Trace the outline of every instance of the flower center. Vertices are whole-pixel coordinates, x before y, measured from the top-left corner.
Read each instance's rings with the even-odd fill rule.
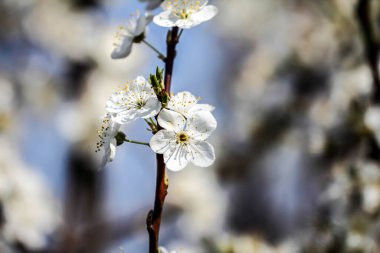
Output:
[[[172,1],[168,1],[167,6],[165,6],[169,9],[172,9],[172,14],[176,17],[182,19],[188,19],[190,16],[192,14],[199,11],[201,8],[201,1],[197,0],[176,0]]]
[[[139,99],[136,104],[136,108],[139,109],[143,108],[145,106],[146,102],[140,99]]]
[[[184,132],[179,132],[176,137],[176,140],[177,144],[185,145],[188,144],[190,137]]]

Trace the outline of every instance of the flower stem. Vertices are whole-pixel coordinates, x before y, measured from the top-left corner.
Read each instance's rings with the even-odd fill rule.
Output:
[[[145,44],[155,52],[158,54],[158,58],[164,61],[165,61],[166,57],[156,48],[151,44],[145,40],[143,40],[141,41]]]
[[[125,139],[124,142],[126,142],[136,144],[150,146],[149,143],[137,141]]]
[[[166,174],[164,159],[163,154],[156,154],[157,166],[156,188],[154,205],[154,209],[149,212],[147,219],[147,228],[149,236],[149,253],[158,253],[159,239],[159,234],[161,221],[161,217],[166,196],[167,195],[168,181]],[[170,93],[171,82],[174,62],[176,54],[176,46],[178,42],[178,28],[174,27],[169,32],[167,38],[167,57],[165,61],[165,79],[164,77],[165,90],[169,95]],[[158,124],[158,130],[160,127]]]
[[[180,29],[178,36],[178,41],[180,39],[182,34],[184,30],[185,29]]]

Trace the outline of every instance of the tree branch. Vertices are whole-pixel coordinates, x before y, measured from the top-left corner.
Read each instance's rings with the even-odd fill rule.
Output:
[[[149,253],[158,253],[160,224],[161,224],[161,219],[164,203],[167,194],[168,182],[165,167],[164,158],[162,154],[156,154],[157,166],[156,189],[155,196],[154,209],[149,212],[147,219],[147,228],[149,236]],[[168,32],[167,39],[167,56],[165,62],[165,78],[164,76],[165,91],[170,95],[171,82],[174,63],[174,61],[176,54],[176,46],[178,42],[178,28],[174,27]],[[157,127],[160,129],[160,126]]]

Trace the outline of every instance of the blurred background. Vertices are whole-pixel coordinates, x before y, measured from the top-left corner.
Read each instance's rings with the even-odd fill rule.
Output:
[[[211,0],[220,10],[216,18],[184,33],[179,44],[172,86],[174,92],[187,90],[202,98],[202,102],[215,105],[218,128],[210,141],[216,148],[217,161],[211,168],[189,167],[178,173],[169,173],[170,185],[164,212],[160,244],[181,253],[375,253],[380,252],[380,86],[379,71],[380,29],[380,2],[376,0]],[[111,60],[110,55],[117,30],[137,8],[143,11],[148,3],[135,0],[0,0],[0,253],[33,252],[81,253],[148,252],[148,237],[145,226],[146,215],[153,205],[155,184],[155,157],[152,151],[142,146],[124,144],[119,149],[115,160],[102,171],[97,171],[101,154],[96,153],[97,133],[108,97],[123,84],[139,75],[149,76],[161,62],[144,44],[135,44],[131,56],[122,60]],[[146,39],[164,52],[167,29],[151,24]],[[133,139],[148,141],[150,137],[143,123],[136,122],[123,130]]]

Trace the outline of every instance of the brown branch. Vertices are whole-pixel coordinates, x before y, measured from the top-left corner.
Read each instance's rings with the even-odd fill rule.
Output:
[[[375,36],[373,24],[371,24],[370,5],[370,0],[360,0],[357,6],[356,10],[356,14],[358,22],[362,35],[363,42],[365,50],[366,58],[371,71],[372,76],[374,85],[374,90],[372,100],[373,103],[380,104],[380,78],[378,68],[378,62],[380,50],[380,46],[378,41],[376,41],[376,36]]]
[[[149,212],[147,219],[147,228],[149,236],[149,253],[158,253],[158,247],[159,235],[161,220],[162,212],[167,191],[168,184],[166,176],[166,172],[165,167],[164,158],[162,154],[156,154],[157,166],[156,189],[155,196],[154,209]],[[176,54],[176,46],[178,42],[178,28],[174,27],[171,31],[168,32],[167,41],[167,56],[165,62],[165,75],[164,80],[165,86],[165,90],[170,96],[170,91],[171,83],[174,61]]]

